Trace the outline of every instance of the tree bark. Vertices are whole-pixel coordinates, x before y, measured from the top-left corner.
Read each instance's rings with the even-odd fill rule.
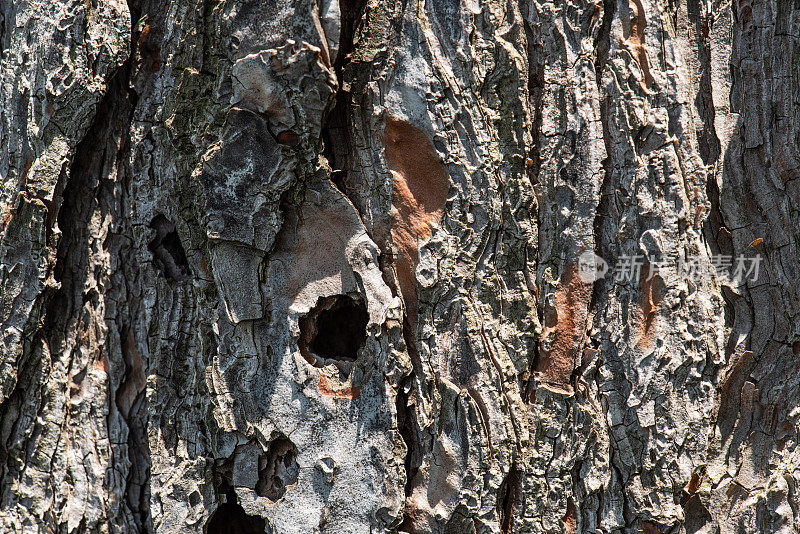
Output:
[[[526,533],[531,532],[759,533],[800,531],[800,251],[800,6],[784,0],[630,0],[497,2],[492,0],[288,0],[250,1],[50,0],[0,3],[1,84],[0,157],[0,529],[4,532]],[[712,267],[721,258],[761,259],[759,276],[738,277]],[[586,257],[606,259],[610,272],[587,280]],[[701,277],[677,267],[700,264]],[[634,257],[639,270],[621,270]]]

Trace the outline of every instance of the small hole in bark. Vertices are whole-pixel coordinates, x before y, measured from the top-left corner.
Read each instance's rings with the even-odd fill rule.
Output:
[[[162,215],[158,215],[151,221],[150,226],[156,232],[148,247],[152,254],[156,266],[168,279],[178,282],[185,281],[189,276],[190,270],[183,245],[173,223]]]
[[[300,342],[301,353],[312,365],[323,366],[330,361],[356,361],[359,350],[366,340],[366,329],[369,317],[364,303],[345,295],[337,295],[329,297],[321,297],[314,308],[300,320],[301,337]]]
[[[288,145],[293,147],[298,145],[300,141],[298,134],[291,130],[285,130],[280,132],[276,137],[278,143]]]
[[[266,454],[261,456],[259,460],[259,479],[255,489],[258,495],[276,501],[286,493],[287,487],[297,482],[299,467],[296,460],[297,450],[294,444],[286,438],[280,438],[272,441]]]
[[[235,492],[231,489],[226,496],[226,502],[219,505],[218,507],[209,519],[205,532],[209,534],[263,534],[266,529],[266,523],[264,519],[258,516],[254,516],[248,515],[242,507],[238,504]]]

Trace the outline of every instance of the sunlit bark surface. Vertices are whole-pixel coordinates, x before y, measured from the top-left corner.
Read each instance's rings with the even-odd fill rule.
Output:
[[[800,6],[787,0],[402,0],[85,0],[0,1],[0,532],[310,533],[790,533],[800,529]],[[586,277],[586,259],[598,257],[610,265],[605,276]],[[758,261],[758,273],[734,271]]]

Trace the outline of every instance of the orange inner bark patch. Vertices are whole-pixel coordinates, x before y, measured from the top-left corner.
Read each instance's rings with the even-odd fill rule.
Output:
[[[574,503],[572,498],[568,496],[567,503],[567,507],[566,512],[562,519],[564,526],[565,531],[569,534],[573,534],[577,531],[576,515],[576,511]]]
[[[94,363],[95,369],[108,373],[109,371],[109,362],[105,354],[101,350],[98,356],[98,358]]]
[[[550,349],[540,351],[543,357],[537,362],[536,370],[543,375],[546,381],[562,386],[569,386],[572,372],[575,368],[579,349],[585,334],[588,307],[592,286],[581,281],[578,275],[578,268],[576,264],[570,264],[565,268],[560,281],[560,288],[556,294],[556,312],[547,318],[543,339],[550,339]]]
[[[633,0],[629,3],[632,14],[630,36],[628,41],[632,48],[644,76],[645,89],[649,88],[652,84],[653,78],[650,72],[648,57],[645,46],[645,32],[646,22],[645,11],[641,0]]]
[[[690,480],[684,488],[686,492],[690,495],[694,495],[698,490],[700,486],[700,478],[697,473],[693,473]]]
[[[213,275],[204,256],[201,257],[198,263],[200,268],[205,275],[207,280],[213,280]]]
[[[391,235],[396,250],[395,267],[408,318],[413,329],[416,325],[418,308],[415,272],[418,262],[420,242],[430,238],[432,225],[438,223],[447,198],[448,186],[448,176],[431,142],[421,130],[404,121],[389,116],[386,121],[385,138],[385,153],[388,166],[393,175],[393,200]]]
[[[323,396],[353,400],[360,396],[360,386],[348,386],[338,389],[331,387],[326,376],[320,371],[319,378],[318,389]]]
[[[640,277],[640,293],[639,306],[641,314],[641,328],[640,337],[637,343],[638,348],[645,348],[651,346],[654,339],[654,333],[651,329],[657,317],[657,308],[662,299],[661,284],[661,278],[656,275],[652,277],[650,275],[650,269],[648,265],[644,265],[641,270]]]

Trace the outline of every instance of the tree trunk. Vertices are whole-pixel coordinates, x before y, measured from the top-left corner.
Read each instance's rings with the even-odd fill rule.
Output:
[[[489,0],[256,0],[0,1],[1,118],[0,201],[0,531],[5,532],[235,532],[248,533],[797,532],[800,528],[800,251],[800,5],[784,0],[599,0],[500,2]],[[746,262],[760,272],[736,272]]]

